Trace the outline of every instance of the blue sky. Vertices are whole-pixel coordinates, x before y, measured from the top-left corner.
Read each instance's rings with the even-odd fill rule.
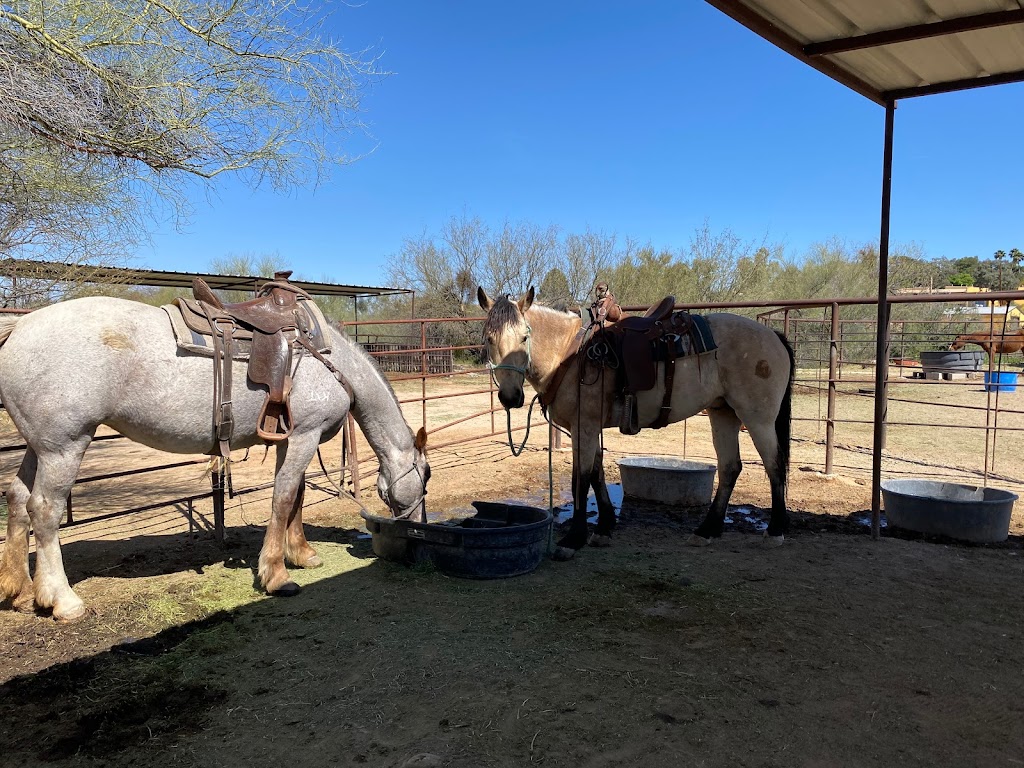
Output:
[[[731,229],[744,238],[784,243],[788,254],[798,259],[814,243],[834,236],[856,244],[878,239],[884,109],[795,60],[699,0],[630,3],[522,0],[516,3],[368,0],[357,7],[336,2],[331,29],[349,51],[372,45],[381,55],[380,66],[393,74],[374,85],[364,98],[364,115],[377,149],[333,174],[317,188],[281,194],[220,179],[211,195],[196,187],[194,215],[182,233],[165,226],[136,254],[136,267],[207,272],[213,260],[236,254],[274,253],[305,278],[360,285],[386,285],[385,264],[407,238],[437,233],[452,216],[475,215],[494,228],[507,221],[559,226],[563,232],[599,231],[673,250],[683,248],[706,219],[713,230]],[[892,238],[895,243],[917,242],[930,257],[989,256],[997,249],[1024,248],[1024,218],[1020,211],[1024,85],[1018,84],[902,101],[896,113]],[[359,135],[342,145],[357,154],[373,144]]]

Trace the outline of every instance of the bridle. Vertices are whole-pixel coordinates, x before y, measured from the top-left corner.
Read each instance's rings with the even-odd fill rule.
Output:
[[[424,518],[426,514],[425,504],[426,488],[426,481],[419,467],[414,461],[411,467],[389,482],[383,490],[378,489],[378,494],[391,511],[394,519],[408,519],[423,504]],[[391,497],[391,491],[397,483],[412,472],[416,472],[420,480],[421,492],[415,502],[408,507],[406,512],[398,515],[395,510],[397,505]]]
[[[487,365],[493,382],[496,387],[499,386],[494,374],[495,370],[510,370],[521,375],[525,382],[532,363],[532,351],[531,347],[532,333],[532,329],[528,322],[526,322],[526,352],[527,358],[526,365],[522,367],[504,363],[493,364],[488,360]]]

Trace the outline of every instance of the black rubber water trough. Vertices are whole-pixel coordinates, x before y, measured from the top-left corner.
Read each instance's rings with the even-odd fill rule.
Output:
[[[1007,540],[1013,507],[1018,496],[1006,490],[919,479],[896,479],[881,482],[882,497],[888,522],[894,526],[922,533],[945,536],[974,543],[997,543]]]
[[[535,571],[547,551],[552,518],[548,509],[516,504],[475,501],[471,504],[477,512],[472,516],[439,523],[418,523],[407,520],[374,515],[364,510],[361,514],[372,537],[373,551],[379,558],[406,563],[431,563],[443,573],[457,577],[479,579],[507,578]]]
[[[986,360],[984,352],[975,350],[944,350],[940,351],[921,351],[920,356],[921,365],[924,372],[976,372],[986,369]]]

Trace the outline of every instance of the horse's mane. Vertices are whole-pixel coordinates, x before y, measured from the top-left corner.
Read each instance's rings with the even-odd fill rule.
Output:
[[[484,333],[490,331],[495,332],[499,331],[506,326],[517,321],[521,315],[517,304],[510,300],[509,296],[502,296],[494,302],[487,314],[484,326]]]
[[[355,353],[367,361],[376,372],[392,396],[397,401],[397,396],[389,380],[383,373],[377,361],[361,344],[356,341],[340,326],[332,322],[330,326],[341,338],[351,346]]]
[[[508,325],[517,321],[521,316],[518,304],[507,296],[503,296],[495,301],[487,315],[484,327],[484,332],[496,332]],[[546,313],[551,313],[558,316],[579,317],[576,313],[558,309],[536,302],[531,305],[530,310],[539,310]]]

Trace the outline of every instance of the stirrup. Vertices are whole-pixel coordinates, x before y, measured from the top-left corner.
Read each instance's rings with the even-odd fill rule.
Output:
[[[257,436],[265,442],[279,442],[287,439],[292,431],[292,423],[290,407],[287,402],[281,403],[271,402],[268,396],[260,413],[257,424]]]
[[[627,393],[623,403],[623,410],[621,415],[619,428],[621,433],[627,435],[637,435],[641,430],[639,425],[637,399],[634,393]]]

